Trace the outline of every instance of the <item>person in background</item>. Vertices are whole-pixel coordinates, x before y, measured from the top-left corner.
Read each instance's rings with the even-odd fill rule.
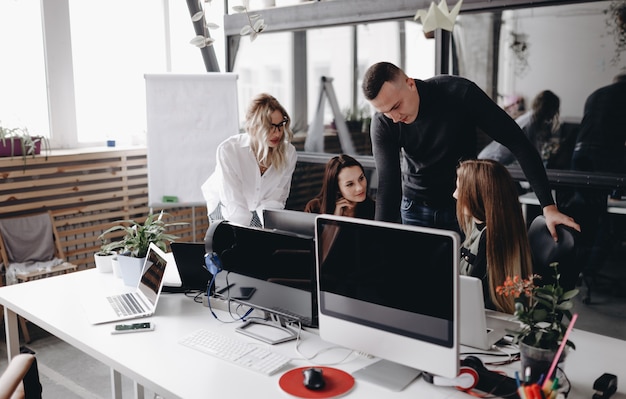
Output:
[[[545,166],[550,156],[556,150],[553,136],[559,125],[560,100],[558,96],[549,90],[545,90],[536,95],[532,103],[532,109],[515,119],[516,122],[539,153]],[[509,165],[515,161],[515,157],[512,152],[503,145],[496,141],[492,141],[478,154],[478,159],[491,159],[499,162],[505,165]]]
[[[571,170],[590,172],[604,172],[620,175],[626,175],[626,73],[622,73],[614,77],[612,84],[599,88],[589,95],[585,102],[583,116],[571,160]],[[618,190],[613,194],[611,189],[581,187],[576,187],[570,196],[560,200],[563,207],[579,220],[583,229],[580,242],[578,259],[581,263],[580,267],[587,281],[591,282],[597,271],[601,268],[610,252],[612,242],[615,237],[607,210],[609,194],[620,199],[621,195]]]
[[[524,279],[532,275],[532,260],[525,222],[523,218],[516,187],[508,170],[500,163],[490,160],[469,160],[461,163],[457,169],[456,189],[452,195],[456,200],[456,211],[460,226],[465,235],[465,240],[461,249],[460,272],[465,275],[476,277],[482,280],[486,307],[495,310],[512,314],[514,310],[514,301],[512,297],[505,297],[496,293],[496,287],[504,282],[507,277],[519,276]]]
[[[578,224],[570,217],[560,212],[554,203],[546,173],[538,153],[512,118],[472,82],[458,76],[442,75],[424,81],[410,78],[399,68],[391,63],[381,62],[371,66],[365,73],[362,86],[364,96],[377,111],[372,120],[371,129],[372,147],[377,169],[379,184],[376,197],[376,219],[380,220],[457,230],[458,226],[452,193],[454,189],[455,171],[458,160],[476,158],[477,129],[505,145],[515,155],[540,202],[552,237],[557,240],[555,225],[564,224],[579,230]]]
[[[327,214],[373,219],[375,212],[375,202],[367,195],[368,185],[362,165],[355,159],[348,155],[343,154],[331,158],[326,165],[323,183],[320,193],[306,204],[304,211],[312,213]]]
[[[246,113],[245,127],[246,133],[233,135],[219,144],[217,151],[215,171],[202,186],[202,191],[207,204],[210,222],[223,219],[247,226],[262,227],[262,209],[283,209],[289,194],[292,175],[295,169],[297,158],[295,147],[291,143],[293,134],[290,128],[290,118],[284,107],[272,95],[261,93],[253,99]]]

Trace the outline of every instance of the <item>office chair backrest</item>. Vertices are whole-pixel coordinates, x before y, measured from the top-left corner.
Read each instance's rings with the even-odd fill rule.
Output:
[[[546,225],[545,216],[539,215],[534,219],[529,228],[528,235],[533,261],[533,273],[543,276],[539,284],[551,284],[555,282],[554,270],[549,265],[554,262],[559,262],[558,270],[561,276],[559,281],[561,286],[568,290],[575,288],[578,277],[580,271],[576,261],[576,239],[579,232],[564,225],[557,225],[558,242],[555,243]]]

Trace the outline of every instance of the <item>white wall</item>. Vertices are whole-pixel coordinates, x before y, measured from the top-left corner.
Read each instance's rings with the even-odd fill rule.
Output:
[[[611,2],[602,2],[511,11],[505,12],[503,16],[504,21],[502,39],[499,84],[499,92],[503,94],[516,94],[525,97],[527,108],[536,94],[543,90],[551,90],[561,98],[561,118],[571,120],[578,120],[582,118],[584,103],[588,95],[596,89],[611,83],[614,77],[626,63],[626,54],[623,54],[621,65],[612,65],[611,60],[615,54],[614,37],[608,33],[604,11]],[[508,32],[512,31],[528,35],[528,69],[524,75],[515,74],[511,58],[510,44]]]

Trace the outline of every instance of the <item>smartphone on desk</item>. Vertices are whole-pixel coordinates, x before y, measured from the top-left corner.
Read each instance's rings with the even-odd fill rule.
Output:
[[[154,324],[150,322],[141,322],[143,323],[123,324],[119,324],[115,325],[114,330],[110,334],[117,334],[137,332],[150,331],[154,331]]]
[[[233,295],[233,299],[246,300],[250,299],[256,290],[256,288],[252,287],[240,287],[239,289],[239,293],[234,296]]]

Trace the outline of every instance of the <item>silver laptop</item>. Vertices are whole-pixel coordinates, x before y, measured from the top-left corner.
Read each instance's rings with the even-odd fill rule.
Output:
[[[507,329],[514,330],[518,328],[519,324],[512,320],[506,320],[513,316],[510,315],[485,309],[482,282],[479,278],[461,275],[459,283],[459,297],[460,303],[459,307],[460,319],[460,344],[463,345],[485,350],[491,349],[493,345],[507,335]]]
[[[139,283],[133,292],[105,296],[90,296],[82,301],[89,321],[93,324],[98,324],[150,316],[154,313],[163,286],[165,271],[167,264],[167,255],[151,242],[146,258]]]

